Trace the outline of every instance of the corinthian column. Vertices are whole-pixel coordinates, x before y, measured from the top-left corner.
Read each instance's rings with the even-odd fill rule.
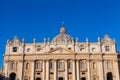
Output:
[[[77,66],[76,64],[77,68],[77,80],[80,80],[80,71],[79,64],[79,60],[77,60]]]
[[[75,60],[73,60],[73,80],[76,80],[76,76],[75,71],[76,73],[75,66]]]
[[[54,80],[57,80],[57,60],[54,60]]]
[[[65,60],[65,80],[68,80],[68,69],[67,64],[67,60]]]
[[[118,60],[115,60],[114,63],[114,68],[116,75],[116,80],[120,80],[119,75],[119,71],[118,64]]]
[[[104,80],[103,71],[103,60],[99,60],[99,66],[98,64],[99,68],[99,80]]]
[[[46,73],[45,64],[45,60],[43,60],[43,80],[45,80],[45,71]]]
[[[35,62],[36,61],[31,61],[32,63],[32,70],[31,75],[31,79],[34,80],[34,76],[35,64],[34,66]]]
[[[9,61],[5,61],[4,63],[5,69],[4,67],[4,72],[6,77],[10,77],[8,75],[8,70],[9,72],[8,68],[9,70],[8,65],[9,67],[8,62]]]
[[[87,60],[88,72],[88,80],[91,80],[91,76],[90,67],[90,60]]]
[[[23,80],[23,60],[20,60],[19,63],[19,69],[18,78],[19,80]]]
[[[50,71],[49,68],[49,60],[47,60],[46,63],[46,80],[49,80],[49,74],[50,76],[49,71]]]

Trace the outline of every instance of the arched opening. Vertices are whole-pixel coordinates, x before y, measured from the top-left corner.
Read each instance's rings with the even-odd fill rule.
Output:
[[[87,80],[85,79],[87,78],[83,77],[79,80]]]
[[[64,80],[64,78],[63,77],[59,77],[59,80]]]
[[[41,78],[36,78],[36,80],[41,80]]]
[[[16,74],[15,73],[11,73],[9,76],[9,79],[12,80],[16,80]]]
[[[111,72],[108,72],[107,75],[107,80],[113,80],[113,77]]]
[[[26,65],[26,69],[27,71],[29,67],[29,63],[27,63]]]
[[[3,80],[3,75],[0,74],[0,80]]]

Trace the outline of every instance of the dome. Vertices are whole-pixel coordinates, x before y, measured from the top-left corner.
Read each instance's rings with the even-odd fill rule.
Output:
[[[63,24],[60,30],[60,33],[54,38],[52,42],[54,43],[61,44],[68,43],[72,43],[73,38],[66,33],[66,29],[65,28]]]

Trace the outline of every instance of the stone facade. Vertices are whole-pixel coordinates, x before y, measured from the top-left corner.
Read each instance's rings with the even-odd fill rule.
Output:
[[[98,42],[90,43],[88,40],[88,38],[86,38],[86,42],[80,42],[79,43],[78,38],[74,39],[69,35],[66,32],[64,25],[62,25],[62,27],[60,30],[60,33],[51,41],[50,41],[49,37],[47,41],[46,38],[45,38],[43,43],[40,43],[36,42],[36,39],[33,40],[33,43],[24,43],[24,39],[21,40],[21,41],[15,36],[13,40],[14,41],[7,41],[6,50],[5,54],[4,55],[4,69],[3,71],[5,75],[5,77],[7,77],[11,80],[119,80],[119,76],[118,57],[118,53],[116,49],[116,42],[110,38],[109,37],[108,35],[105,35],[104,39],[100,40],[102,39],[98,38]]]

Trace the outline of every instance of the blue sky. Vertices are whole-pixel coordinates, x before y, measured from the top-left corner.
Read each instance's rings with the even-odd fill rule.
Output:
[[[115,38],[117,43],[118,51],[120,51],[120,28],[119,30],[120,24],[120,1],[118,0],[0,0],[0,68],[2,67],[3,61],[3,55],[5,52],[5,47],[7,39],[12,40],[15,35],[17,35],[20,39],[25,38],[25,43],[33,42],[33,39],[35,36],[38,42],[42,42],[44,37],[50,37],[51,41],[59,32],[59,30],[62,24],[63,21],[64,23],[68,34],[75,38],[78,37],[80,42],[84,42],[86,37],[88,37],[90,42],[96,42],[98,37],[99,37],[103,38],[105,34],[108,34],[111,38]]]

